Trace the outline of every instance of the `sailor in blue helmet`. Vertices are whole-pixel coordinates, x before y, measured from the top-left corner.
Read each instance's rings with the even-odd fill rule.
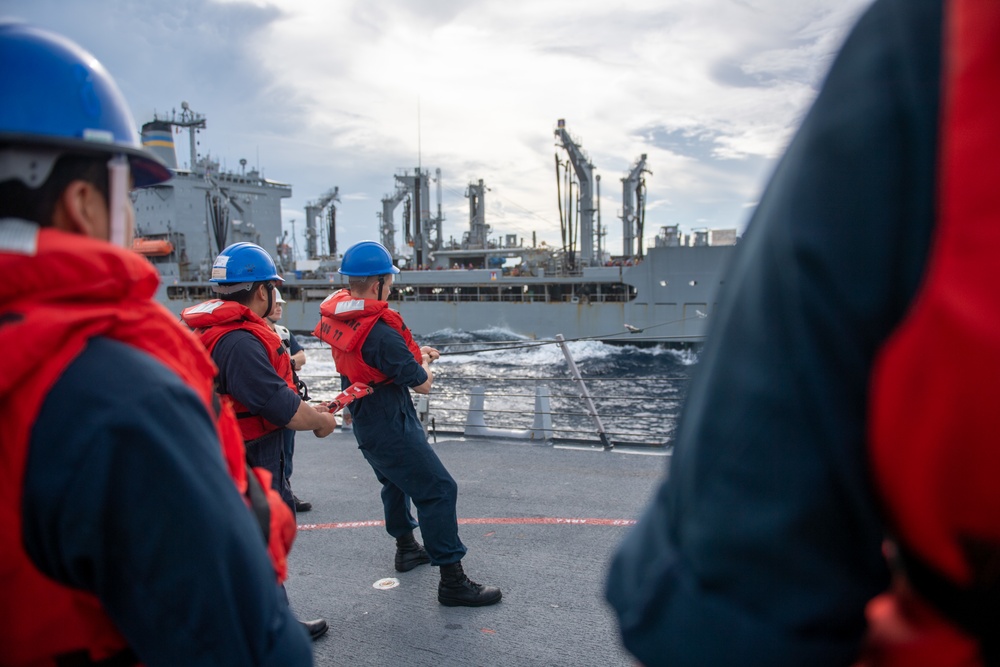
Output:
[[[59,35],[18,23],[0,22],[0,250],[0,344],[7,350],[0,379],[0,615],[0,663],[7,665],[311,665],[310,641],[283,602],[261,530],[244,499],[250,484],[234,414],[216,401],[213,384],[214,368],[206,352],[153,297],[160,279],[152,265],[130,250],[133,216],[128,189],[169,180],[168,168],[141,148],[130,111],[110,75],[93,56]]]
[[[280,493],[290,509],[294,510],[295,504],[286,478],[284,455],[284,430],[312,430],[317,437],[327,437],[336,427],[335,416],[324,407],[311,405],[299,397],[293,377],[291,363],[287,348],[265,320],[274,306],[276,286],[283,281],[272,259],[264,249],[254,243],[240,242],[226,247],[215,260],[210,281],[218,297],[185,309],[181,318],[195,331],[219,368],[218,392],[232,401],[245,443],[248,463],[267,469],[271,474],[272,487]],[[327,631],[327,622],[322,619],[303,622],[315,639]]]
[[[313,334],[331,345],[333,357],[345,388],[358,381],[374,385],[374,393],[352,404],[353,430],[360,449],[381,484],[386,530],[396,541],[395,569],[403,573],[428,562],[441,568],[438,601],[447,606],[486,606],[501,601],[500,589],[478,584],[465,576],[461,562],[467,550],[459,538],[457,520],[457,485],[427,441],[408,391],[429,394],[434,379],[429,365],[440,356],[436,348],[418,346],[397,312],[388,308],[387,301],[395,275],[399,273],[385,247],[373,241],[363,241],[346,250],[339,272],[348,277],[349,288],[336,291],[321,304],[321,320]],[[410,499],[415,506],[426,550],[414,539],[413,531],[418,525],[410,511]]]

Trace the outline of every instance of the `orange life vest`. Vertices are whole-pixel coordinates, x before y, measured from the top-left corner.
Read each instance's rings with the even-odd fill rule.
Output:
[[[895,588],[868,605],[872,634],[867,665],[935,666],[993,664],[1000,660],[1000,587],[994,563],[1000,562],[1000,448],[997,441],[996,402],[1000,380],[1000,290],[997,285],[997,249],[1000,245],[1000,202],[996,194],[996,162],[1000,149],[996,112],[1000,97],[1000,3],[975,0],[951,0],[944,3],[943,96],[939,152],[938,221],[923,284],[909,314],[880,353],[872,378],[870,401],[870,453],[875,479],[901,559]],[[947,354],[936,352],[946,345]]]
[[[214,394],[215,367],[201,344],[168,311],[152,299],[160,280],[156,271],[143,257],[97,240],[19,222],[20,228],[13,243],[8,235],[0,253],[0,345],[19,352],[6,356],[0,380],[0,421],[5,425],[0,453],[0,603],[0,665],[51,665],[58,656],[84,651],[94,661],[122,654],[128,647],[94,595],[58,584],[40,572],[24,551],[22,541],[22,490],[32,427],[49,390],[92,338],[103,337],[123,342],[154,357],[181,378],[199,396],[215,419],[225,464],[240,493],[247,495],[248,481],[243,445],[231,407]],[[287,552],[295,535],[294,519],[276,493],[271,505],[269,549],[279,580],[285,577]],[[255,471],[264,489],[271,489],[266,471]]]
[[[398,312],[388,308],[388,304],[383,301],[353,298],[348,290],[342,289],[330,295],[320,306],[321,319],[313,333],[317,337],[330,345],[338,372],[352,383],[361,382],[372,385],[384,382],[389,379],[381,371],[366,364],[361,356],[361,349],[376,321],[382,320],[401,334],[405,342],[419,365],[422,361],[422,353]]]
[[[192,328],[210,354],[223,336],[235,330],[244,330],[252,334],[261,342],[267,353],[269,361],[276,372],[296,394],[299,394],[293,378],[289,355],[280,338],[260,317],[244,305],[231,301],[213,299],[185,309],[181,314],[182,320]],[[244,440],[249,442],[282,428],[255,414],[234,398],[230,396],[239,421]]]

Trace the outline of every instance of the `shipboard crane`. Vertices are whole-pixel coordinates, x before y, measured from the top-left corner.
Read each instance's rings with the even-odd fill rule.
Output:
[[[418,167],[411,172],[408,170],[395,174],[396,188],[394,195],[388,195],[382,199],[383,211],[380,216],[380,228],[382,243],[394,258],[402,257],[396,251],[394,240],[395,228],[393,221],[393,212],[400,202],[407,201],[404,217],[404,243],[413,249],[412,260],[415,266],[428,265],[432,259],[432,253],[441,249],[442,223],[444,217],[441,211],[441,169],[435,171],[435,180],[437,185],[438,212],[436,217],[431,216],[429,188],[431,179],[428,171]]]
[[[488,234],[492,227],[485,222],[485,193],[488,189],[485,185],[483,180],[479,179],[477,184],[470,183],[466,190],[465,197],[469,198],[469,231],[463,234],[462,248],[470,249],[486,249],[488,245]]]
[[[408,189],[398,184],[394,195],[388,195],[382,199],[383,210],[380,216],[380,229],[381,243],[389,252],[392,257],[397,258],[394,237],[395,239],[395,226],[393,220],[393,214],[397,206],[405,199],[409,196]]]
[[[439,208],[437,217],[431,216],[430,199],[430,171],[416,167],[411,174],[408,170],[394,177],[398,187],[405,188],[410,197],[413,228],[412,236],[408,235],[406,242],[413,247],[413,262],[415,267],[426,266],[431,260],[431,253],[441,248],[441,226],[443,218]],[[438,201],[440,202],[440,192],[441,174],[439,168],[435,172],[438,187]]]
[[[623,186],[622,213],[621,217],[623,226],[623,258],[633,257],[636,239],[638,242],[638,252],[636,256],[642,258],[644,253],[643,244],[646,192],[644,173],[653,174],[646,167],[647,154],[642,154],[633,165],[628,175],[621,179]]]
[[[565,127],[565,120],[559,118],[555,135],[561,142],[560,146],[566,150],[579,182],[580,262],[582,266],[591,266],[595,264],[594,241],[594,166],[579,144],[572,139]]]
[[[306,246],[307,258],[311,260],[320,258],[317,243],[318,234],[316,219],[322,215],[325,209],[330,208],[328,215],[328,228],[329,252],[331,256],[336,256],[335,224],[335,203],[340,201],[339,196],[339,186],[335,186],[322,195],[317,201],[307,203],[305,207],[306,223]]]

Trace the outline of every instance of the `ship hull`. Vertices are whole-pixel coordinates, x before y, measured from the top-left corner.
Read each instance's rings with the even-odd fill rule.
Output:
[[[399,311],[416,337],[447,331],[500,331],[535,339],[554,338],[558,333],[569,339],[590,339],[616,343],[661,343],[688,344],[700,342],[706,333],[727,265],[737,246],[652,248],[644,261],[629,267],[594,267],[570,277],[520,276],[504,275],[502,271],[480,270],[403,271],[399,275],[389,306]],[[324,280],[302,280],[289,273],[281,290],[286,300],[282,323],[297,333],[311,333],[319,320],[319,305],[326,296],[343,286],[340,275],[332,275]],[[213,295],[205,282],[164,281],[158,299],[176,313]]]
[[[470,212],[470,229],[461,244],[437,242],[433,247],[425,244],[418,263],[396,258],[400,265],[427,267],[423,270],[405,270],[398,274],[388,300],[418,337],[445,331],[499,331],[529,338],[589,339],[627,343],[697,343],[705,336],[727,263],[737,249],[735,231],[719,245],[710,231],[697,232],[685,244],[674,227],[665,229],[641,260],[625,257],[612,266],[579,266],[595,262],[592,239],[585,232],[578,250],[552,248],[543,243],[527,245],[513,233],[500,240],[488,239],[480,208]],[[205,118],[182,104],[182,113],[155,119],[143,127],[144,142],[163,154],[176,173],[168,182],[137,190],[133,196],[136,219],[136,250],[144,252],[163,277],[158,299],[174,314],[214,296],[209,283],[214,258],[228,245],[242,240],[257,243],[273,256],[284,278],[284,325],[297,332],[311,332],[319,321],[319,304],[342,285],[330,214],[331,255],[320,257],[315,246],[317,219],[324,206],[336,199],[336,189],[320,203],[307,206],[308,260],[296,261],[294,249],[287,245],[281,218],[281,200],[291,196],[291,185],[267,179],[241,161],[240,173],[224,170],[210,155],[198,156],[195,132],[206,127]],[[189,131],[190,161],[187,169],[179,169],[172,145],[161,146],[175,128]],[[397,183],[419,182],[426,188],[426,173],[400,178]],[[421,201],[429,201],[424,189]]]

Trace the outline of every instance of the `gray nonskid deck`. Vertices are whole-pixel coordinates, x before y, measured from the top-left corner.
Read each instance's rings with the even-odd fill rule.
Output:
[[[459,484],[460,535],[470,551],[462,563],[473,580],[501,587],[505,598],[496,606],[480,608],[446,608],[435,600],[439,569],[424,565],[404,574],[393,569],[394,542],[376,522],[383,520],[378,484],[350,434],[337,433],[319,440],[310,433],[298,433],[292,482],[296,495],[313,503],[313,511],[299,515],[300,530],[291,556],[287,588],[293,607],[300,618],[326,617],[332,630],[314,645],[317,665],[495,666],[500,665],[633,665],[633,661],[620,646],[614,620],[602,597],[608,558],[648,500],[664,471],[665,459],[612,452],[567,450],[511,442],[455,439],[438,441],[435,449]],[[390,576],[401,583],[390,590],[376,589],[372,584]]]

